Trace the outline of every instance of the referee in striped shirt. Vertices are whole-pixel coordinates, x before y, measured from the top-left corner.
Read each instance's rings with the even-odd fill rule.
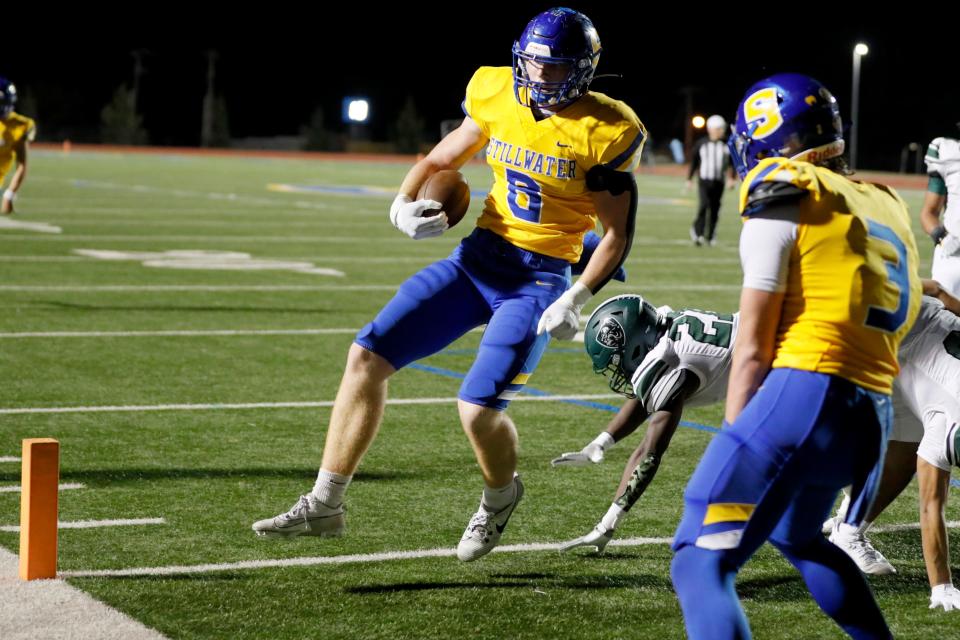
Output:
[[[724,139],[727,131],[727,123],[721,115],[712,115],[707,121],[708,136],[697,141],[692,150],[692,158],[687,181],[687,189],[691,188],[694,175],[699,175],[699,205],[696,218],[690,231],[691,239],[697,247],[709,242],[712,247],[715,243],[715,231],[724,189],[724,174],[727,175],[727,184],[732,188],[736,187],[729,150]]]

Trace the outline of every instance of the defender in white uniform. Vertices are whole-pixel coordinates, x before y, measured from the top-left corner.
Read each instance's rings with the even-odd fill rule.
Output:
[[[960,592],[953,587],[949,562],[949,549],[943,512],[948,498],[951,466],[957,465],[957,440],[960,415],[960,319],[937,298],[924,296],[916,323],[900,345],[899,356],[901,371],[894,385],[894,422],[880,487],[868,517],[859,528],[841,523],[849,500],[844,500],[837,517],[825,523],[831,530],[830,539],[852,557],[864,572],[879,575],[895,573],[895,569],[884,556],[871,545],[865,534],[874,520],[909,484],[916,470],[920,493],[921,533],[924,557],[931,589],[931,608],[960,609]],[[960,302],[940,293],[952,309],[960,310]],[[937,293],[936,282],[924,281],[924,292]]]
[[[601,553],[613,536],[615,528],[639,499],[653,478],[686,406],[711,404],[725,398],[729,368],[738,325],[738,315],[686,309],[675,312],[667,307],[655,309],[640,296],[626,295],[610,299],[597,308],[588,321],[585,331],[585,348],[593,361],[595,373],[610,374],[612,389],[630,398],[604,432],[580,451],[563,454],[551,462],[555,466],[574,466],[600,462],[606,449],[631,433],[650,416],[650,423],[643,440],[626,465],[616,498],[604,516],[591,532],[562,546],[561,551],[580,546],[594,547]]]
[[[921,211],[921,223],[936,245],[933,258],[932,277],[938,282],[953,296],[960,297],[960,141],[949,138],[936,138],[930,143],[925,158],[929,178],[927,191]]]

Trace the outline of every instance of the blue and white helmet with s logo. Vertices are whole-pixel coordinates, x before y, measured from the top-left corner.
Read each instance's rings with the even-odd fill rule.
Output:
[[[513,70],[515,95],[519,103],[526,107],[556,107],[570,103],[586,93],[595,73],[601,49],[599,38],[593,23],[583,14],[568,8],[553,8],[538,15],[530,21],[513,47]],[[568,68],[566,77],[562,81],[544,82],[531,80],[527,68],[528,61],[551,65],[562,65]]]
[[[738,107],[735,128],[728,141],[733,163],[742,179],[761,159],[771,157],[786,157],[815,164],[844,154],[843,128],[836,99],[824,85],[809,76],[793,73],[781,73],[759,81],[748,89],[744,98]]]
[[[16,88],[12,82],[5,78],[0,77],[0,118],[7,118],[13,110],[17,100],[17,93]]]

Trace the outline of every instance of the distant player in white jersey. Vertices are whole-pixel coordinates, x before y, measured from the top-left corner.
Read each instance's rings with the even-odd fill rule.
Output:
[[[933,258],[932,277],[954,296],[960,297],[960,141],[949,138],[936,138],[930,144],[924,157],[929,178],[927,190],[921,212],[921,223],[936,245]]]
[[[732,348],[737,333],[738,315],[685,309],[675,312],[668,307],[654,308],[639,295],[624,295],[607,300],[596,309],[587,322],[584,338],[586,351],[592,359],[595,372],[610,376],[610,388],[630,398],[603,432],[582,450],[563,454],[551,462],[555,466],[578,466],[602,461],[605,450],[631,433],[649,417],[650,422],[643,440],[626,465],[615,499],[607,512],[591,532],[562,546],[563,551],[581,546],[593,547],[601,553],[613,536],[615,528],[639,499],[655,475],[686,406],[712,404],[725,398]]]
[[[825,523],[831,528],[830,540],[846,551],[864,572],[876,575],[895,573],[895,569],[865,536],[866,531],[883,510],[907,487],[916,471],[919,485],[922,547],[931,590],[931,608],[941,607],[947,611],[960,609],[960,592],[953,587],[949,562],[949,550],[944,515],[949,489],[951,467],[958,464],[960,405],[960,316],[960,302],[940,289],[936,282],[924,281],[924,296],[916,323],[900,345],[899,356],[901,370],[894,387],[894,424],[885,461],[881,484],[866,520],[858,527],[842,524],[848,501],[844,501],[839,514]]]

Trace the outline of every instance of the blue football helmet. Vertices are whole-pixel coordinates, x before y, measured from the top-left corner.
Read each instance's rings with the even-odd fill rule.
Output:
[[[513,70],[515,95],[518,102],[525,107],[561,107],[575,100],[586,93],[593,78],[599,58],[601,47],[597,32],[591,21],[583,14],[568,8],[553,8],[538,15],[531,20],[513,46]],[[546,82],[530,80],[526,65],[528,61],[549,65],[562,65],[567,67],[567,75],[562,81]]]
[[[792,73],[781,73],[762,80],[750,87],[738,107],[735,128],[728,141],[733,164],[742,179],[760,160],[769,157],[786,157],[816,164],[828,159],[841,156],[844,152],[843,128],[836,99],[824,85],[809,76]]]
[[[0,77],[0,118],[7,118],[13,110],[17,99],[17,94],[16,87],[6,78]]]

